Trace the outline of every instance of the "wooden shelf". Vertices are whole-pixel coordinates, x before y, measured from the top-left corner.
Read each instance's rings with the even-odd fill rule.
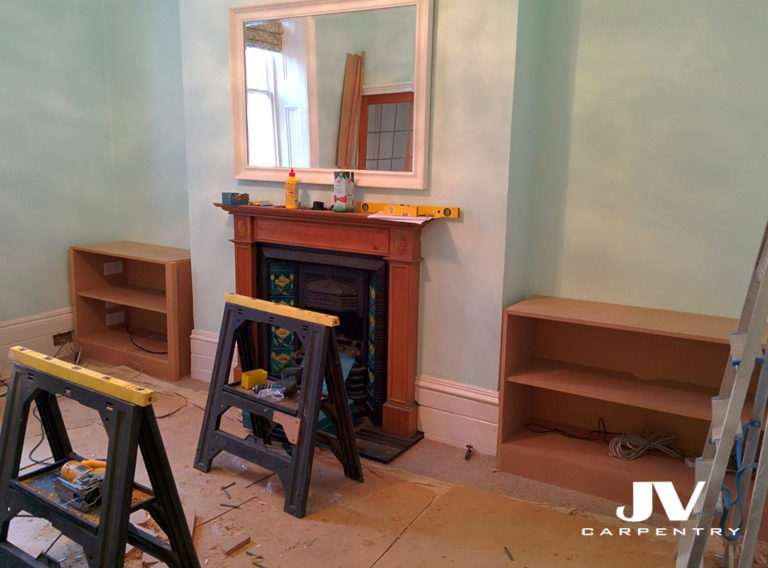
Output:
[[[164,290],[158,290],[137,286],[122,285],[124,286],[109,286],[80,292],[79,296],[92,299],[101,300],[160,313],[167,313],[166,300],[166,296]]]
[[[118,329],[107,329],[103,331],[78,338],[78,345],[82,352],[98,360],[137,367],[140,371],[156,377],[168,378],[169,365],[168,360],[168,354],[154,353],[138,349],[131,341],[126,331]],[[150,343],[145,343],[140,335],[135,335],[136,342],[153,351],[160,351],[168,347],[164,341],[154,341]]]
[[[131,241],[115,241],[81,246],[72,246],[71,250],[85,252],[91,254],[100,254],[114,257],[118,259],[129,259],[144,262],[166,263],[170,262],[185,261],[189,260],[189,250]]]
[[[507,313],[531,318],[564,322],[657,335],[705,341],[715,343],[728,344],[730,332],[736,329],[737,319],[731,318],[605,303],[540,296],[533,296],[507,308]],[[768,325],[763,336],[763,346],[768,338]]]
[[[533,433],[526,428],[526,423],[555,424],[568,433],[589,430],[603,419],[609,431],[642,435],[661,430],[676,438],[675,445],[691,456],[701,455],[711,418],[711,397],[718,395],[729,352],[729,333],[737,328],[736,319],[559,298],[535,296],[504,309],[500,382],[500,406],[497,460],[498,469],[630,504],[633,481],[663,480],[680,483],[680,495],[692,486],[693,472],[683,460],[652,451],[629,463],[608,455],[607,443],[569,438],[556,433]],[[752,409],[746,404],[744,418],[748,417]]]
[[[115,364],[139,363],[143,372],[161,378],[176,380],[190,373],[190,336],[193,324],[192,315],[191,265],[188,250],[125,241],[70,247],[70,284],[73,308],[75,345],[83,357]],[[152,353],[135,346],[132,339],[139,345],[157,353]],[[124,325],[112,325],[124,321]],[[159,337],[163,340],[148,339]]]
[[[113,329],[108,329],[80,337],[79,341],[84,345],[112,350],[132,359],[138,357],[161,362],[166,361],[166,355],[161,352],[167,349],[166,339],[144,330],[132,330],[132,335],[136,343],[149,350],[148,351],[140,350],[131,340],[131,335],[123,328],[117,327]]]
[[[653,381],[637,379],[628,374],[577,366],[553,361],[537,360],[507,377],[508,382],[581,396],[589,398],[704,420],[711,421],[711,397],[717,395],[716,391],[687,384],[661,380]]]
[[[637,481],[661,480],[672,481],[679,490],[681,498],[688,500],[694,481],[694,470],[688,466],[684,460],[658,453],[647,453],[636,460],[626,461],[609,455],[608,444],[604,442],[569,438],[555,432],[542,434],[530,432],[523,429],[499,446],[499,459],[507,463],[516,463],[515,474],[594,495],[620,503],[632,504],[632,482]],[[608,476],[611,480],[610,484],[605,482]]]

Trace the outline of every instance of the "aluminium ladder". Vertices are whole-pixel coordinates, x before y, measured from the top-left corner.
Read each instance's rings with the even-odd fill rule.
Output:
[[[736,545],[741,541],[741,551],[738,568],[751,568],[768,486],[768,437],[764,438],[753,484],[754,462],[768,399],[768,377],[761,342],[768,316],[768,226],[767,224],[736,331],[731,334],[731,351],[718,396],[712,399],[712,419],[706,443],[696,466],[696,481],[705,484],[695,506],[693,516],[681,526],[685,531],[678,541],[676,568],[698,568],[702,566],[705,547],[715,515],[723,517],[722,528],[727,527],[723,534],[727,545],[723,566],[731,568]],[[751,419],[747,424],[741,425],[742,413],[757,362],[763,365],[756,386]],[[723,486],[726,471],[735,445],[737,457],[736,498],[731,500],[729,491]],[[752,492],[745,532],[741,530],[743,511],[750,485]],[[729,508],[738,504],[740,519],[734,515],[728,516]]]

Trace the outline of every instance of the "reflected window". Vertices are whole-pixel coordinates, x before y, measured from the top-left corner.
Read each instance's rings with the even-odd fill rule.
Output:
[[[274,167],[278,165],[277,144],[276,113],[277,113],[275,75],[276,64],[275,60],[280,54],[262,48],[247,46],[245,50],[247,103],[246,110],[248,141],[248,163],[260,167]]]
[[[410,171],[412,167],[413,103],[413,92],[367,95],[363,96],[358,134],[358,169],[397,171]]]
[[[312,26],[303,18],[294,18],[281,21],[258,21],[246,23],[244,27],[245,50],[246,119],[249,165],[260,167],[310,167],[310,143],[308,101],[307,50],[307,27]]]

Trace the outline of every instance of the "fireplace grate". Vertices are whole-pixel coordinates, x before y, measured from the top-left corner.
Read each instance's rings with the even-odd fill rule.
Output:
[[[305,299],[305,304],[307,308],[311,308],[336,312],[345,312],[356,311],[359,309],[360,301],[357,291],[355,287],[330,277],[325,279],[319,279],[308,282],[305,287],[306,292]]]

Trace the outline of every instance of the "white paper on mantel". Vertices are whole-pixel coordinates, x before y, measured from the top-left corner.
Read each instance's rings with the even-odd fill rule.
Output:
[[[415,217],[399,216],[386,215],[380,211],[370,215],[367,217],[372,218],[386,220],[416,224],[422,224],[432,218],[427,216],[419,216]]]

